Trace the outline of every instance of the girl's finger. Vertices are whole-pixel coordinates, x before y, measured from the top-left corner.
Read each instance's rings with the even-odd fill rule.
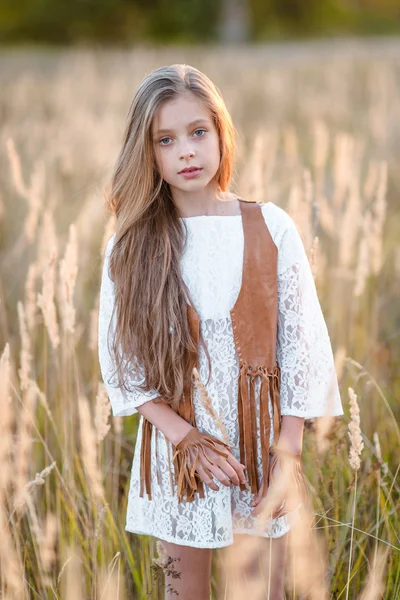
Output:
[[[228,459],[226,462],[221,465],[221,469],[229,478],[234,485],[238,485],[241,483],[245,483],[245,478],[243,472],[241,468],[236,467],[236,464],[230,463]]]
[[[219,467],[215,464],[209,467],[209,469],[213,474],[221,483],[223,485],[230,487],[233,485],[227,474]]]
[[[226,460],[231,466],[235,473],[231,472],[228,472],[228,476],[235,475],[237,476],[239,484],[240,483],[246,483],[245,474],[246,469],[245,465],[244,465],[238,461],[236,459],[232,453],[229,453],[227,458]]]
[[[202,465],[198,464],[196,468],[197,471],[201,477],[202,481],[212,489],[215,491],[219,491],[219,487],[217,485],[213,480],[211,471],[207,468],[203,467]]]

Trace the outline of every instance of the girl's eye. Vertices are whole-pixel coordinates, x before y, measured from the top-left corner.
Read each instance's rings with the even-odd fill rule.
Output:
[[[165,137],[159,140],[160,144],[165,146],[170,144],[165,144],[161,143],[165,140],[167,140],[172,139],[169,137]],[[196,133],[200,131],[206,133],[207,130],[203,129],[198,129],[193,133]],[[197,137],[204,137],[202,136],[194,136]]]

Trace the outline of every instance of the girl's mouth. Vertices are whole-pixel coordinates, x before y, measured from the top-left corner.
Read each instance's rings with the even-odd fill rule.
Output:
[[[201,173],[202,169],[203,168],[201,168],[190,171],[184,171],[179,174],[185,178],[185,179],[189,179],[193,178],[197,176]]]

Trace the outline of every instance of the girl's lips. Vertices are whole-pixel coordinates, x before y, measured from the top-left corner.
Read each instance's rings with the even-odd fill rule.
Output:
[[[193,178],[199,175],[202,170],[202,168],[197,169],[192,171],[185,171],[180,173],[178,173],[184,177],[184,178],[189,179]]]

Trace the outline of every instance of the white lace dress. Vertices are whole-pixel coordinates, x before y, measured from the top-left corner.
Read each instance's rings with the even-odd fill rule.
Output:
[[[271,201],[261,205],[264,218],[278,251],[278,308],[277,359],[281,369],[281,414],[307,418],[343,414],[329,335],[319,302],[314,281],[304,247],[293,220],[285,211]],[[238,418],[237,403],[239,369],[229,312],[235,303],[241,286],[244,239],[241,216],[206,216],[184,217],[187,228],[187,242],[181,263],[183,277],[191,292],[195,308],[201,319],[200,326],[212,360],[212,374],[207,391],[226,428],[235,456],[239,460]],[[140,456],[143,416],[140,417],[132,468],[125,529],[133,533],[150,535],[178,544],[202,548],[217,548],[234,544],[233,534],[244,533],[278,538],[288,531],[298,516],[297,509],[290,514],[267,522],[263,531],[255,527],[256,517],[251,515],[251,503],[253,496],[249,490],[241,491],[239,486],[226,487],[214,477],[220,489],[216,491],[204,485],[205,496],[190,503],[179,503],[171,488],[168,465],[167,443],[172,458],[172,447],[160,430],[156,439],[154,427],[151,441],[152,501],[140,496]],[[106,336],[113,306],[113,283],[108,274],[108,260],[114,239],[113,235],[107,243],[101,284],[98,331],[99,359],[103,378],[115,416],[129,416],[137,413],[136,407],[158,396],[157,392],[144,393],[138,390],[128,394],[111,381],[114,363],[107,350]],[[197,428],[221,438],[222,434],[203,406],[195,388],[194,401]],[[204,384],[208,377],[208,366],[204,350],[200,345],[199,374]],[[258,439],[259,473],[261,477],[261,439]],[[141,383],[140,373],[128,383]],[[158,465],[155,459],[155,443],[158,443]],[[269,442],[273,443],[273,427]],[[259,410],[256,423],[259,429]]]

